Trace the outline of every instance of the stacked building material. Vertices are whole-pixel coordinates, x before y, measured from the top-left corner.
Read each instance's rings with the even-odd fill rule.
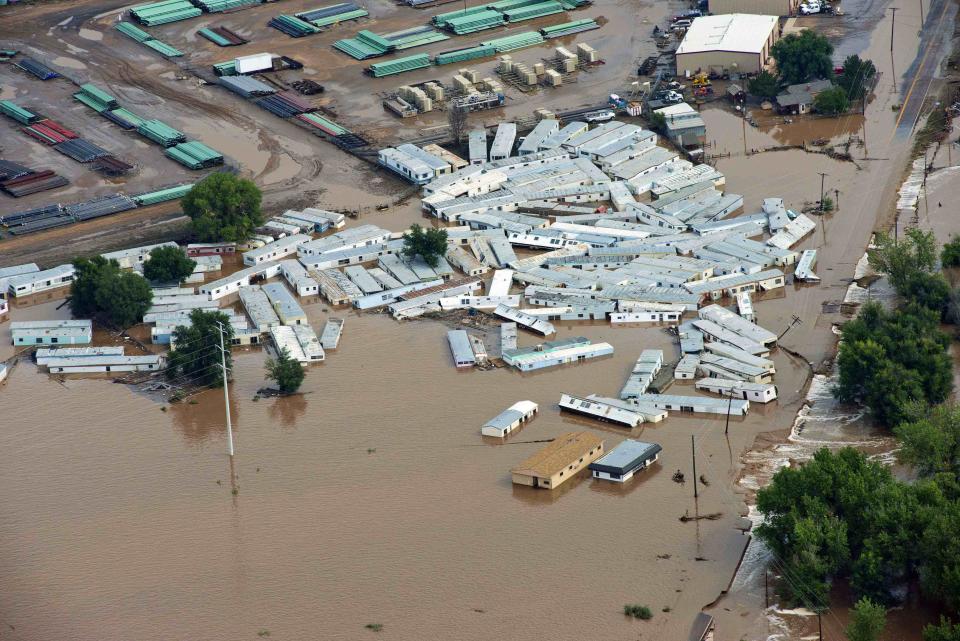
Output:
[[[322,30],[320,28],[310,23],[295,16],[281,14],[271,19],[268,23],[268,25],[292,37],[297,38],[318,33]]]
[[[0,181],[11,179],[26,175],[33,171],[27,167],[14,162],[0,159]]]
[[[501,26],[504,22],[504,15],[497,11],[484,9],[478,12],[448,19],[445,23],[446,28],[458,35],[463,35]]]
[[[170,58],[183,56],[182,52],[174,47],[156,39],[152,39],[142,42],[142,44],[156,51],[165,57]]]
[[[213,67],[214,71],[217,76],[233,76],[237,75],[236,64],[235,60],[232,60],[214,64]]]
[[[224,160],[223,156],[218,152],[197,141],[190,141],[175,145],[164,150],[165,155],[192,169],[201,169],[223,164]]]
[[[540,44],[544,42],[543,36],[539,32],[531,31],[512,35],[488,41],[481,43],[481,46],[489,46],[494,48],[497,53],[502,53]]]
[[[12,227],[8,228],[8,232],[12,235],[22,235],[69,224],[75,222],[73,217],[62,214],[34,220]]]
[[[70,205],[64,207],[64,212],[72,216],[78,221],[83,221],[136,208],[134,201],[125,195],[117,194],[118,195],[107,196],[81,203]]]
[[[59,204],[54,204],[28,210],[0,216],[0,224],[8,228],[53,217],[62,216],[63,212]]]
[[[245,98],[270,95],[277,92],[271,86],[261,81],[249,76],[221,76],[217,82],[229,90]]]
[[[197,31],[199,35],[209,40],[222,47],[233,46],[244,44],[249,41],[225,27],[210,27],[208,28],[202,28]]]
[[[81,163],[87,163],[99,158],[110,155],[110,153],[96,145],[80,138],[74,138],[76,139],[66,140],[52,146],[55,150]]]
[[[545,38],[554,38],[566,36],[590,30],[599,28],[599,25],[592,19],[584,19],[551,26],[540,29],[541,35]]]
[[[142,194],[133,197],[134,202],[140,206],[146,206],[166,201],[180,199],[188,193],[194,184],[189,183]]]
[[[430,66],[430,59],[428,54],[417,54],[410,56],[399,58],[385,62],[372,64],[368,69],[369,73],[375,77],[381,77],[394,75],[418,69],[425,68]]]
[[[344,21],[359,19],[368,15],[367,10],[352,2],[345,2],[316,9],[304,11],[296,14],[296,17],[311,23],[318,27],[324,27]]]
[[[181,142],[185,142],[186,139],[184,134],[172,128],[158,120],[145,120],[138,126],[137,131],[145,137],[165,147],[170,147]]]
[[[107,155],[98,158],[93,161],[92,165],[95,170],[108,176],[119,176],[124,175],[133,169],[133,165],[120,160],[112,155]]]
[[[77,138],[78,134],[49,119],[45,119],[39,121],[28,127],[23,128],[23,131],[32,137],[48,145],[54,145],[72,139]]]
[[[119,107],[118,103],[114,97],[98,88],[92,84],[89,83],[81,85],[79,92],[72,95],[75,99],[92,108],[99,113],[115,109]]]
[[[472,8],[443,13],[437,15],[432,18],[433,24],[440,27],[449,29],[450,21],[455,19],[478,15],[488,10],[485,6],[479,5]]]
[[[449,36],[439,32],[428,26],[419,26],[408,29],[383,35],[383,38],[393,44],[396,50],[403,50],[433,43],[449,39]]]
[[[122,107],[102,112],[101,115],[118,124],[125,129],[135,129],[143,123],[144,119]]]
[[[9,117],[23,124],[28,125],[40,120],[40,116],[37,115],[9,100],[0,100],[0,112]]]
[[[487,46],[481,45],[472,47],[444,52],[436,54],[434,58],[434,64],[439,65],[452,64],[495,55],[496,49],[492,46]]]
[[[297,119],[314,128],[328,135],[336,137],[350,133],[347,129],[328,119],[316,113],[305,113],[296,116]]]
[[[263,97],[253,101],[259,106],[282,118],[288,118],[302,114],[308,110],[312,110],[313,107],[294,97],[286,93]]]
[[[114,28],[123,34],[138,42],[144,42],[153,38],[150,34],[137,27],[132,23],[121,21],[116,24]]]
[[[14,64],[15,66],[33,75],[42,80],[47,80],[59,77],[59,75],[41,62],[28,57],[24,57]]]
[[[339,40],[333,43],[333,47],[359,60],[382,56],[394,50],[396,47],[392,42],[368,30],[362,30],[353,38]]]
[[[229,11],[252,6],[259,4],[261,0],[192,0],[192,3],[209,13],[215,13]]]
[[[130,13],[137,21],[146,26],[154,26],[196,17],[202,14],[202,10],[194,6],[187,0],[162,0],[162,1],[145,5],[141,5],[130,9]]]
[[[503,14],[506,22],[513,23],[563,12],[565,9],[560,3],[553,0],[546,1],[515,8],[504,11]]]
[[[24,175],[0,181],[0,189],[14,197],[20,197],[67,185],[70,181],[50,170],[41,170]]]

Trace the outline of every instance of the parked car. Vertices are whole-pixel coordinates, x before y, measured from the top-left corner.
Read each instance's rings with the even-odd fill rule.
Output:
[[[802,15],[811,15],[820,13],[821,9],[820,3],[816,0],[810,0],[802,5],[801,3],[799,10]]]
[[[589,123],[596,123],[609,121],[615,119],[615,112],[608,110],[601,110],[599,111],[591,112],[584,115],[584,119]]]
[[[683,96],[678,92],[670,90],[658,92],[655,96],[655,99],[668,104],[677,104],[683,101]]]
[[[688,19],[682,19],[673,23],[672,28],[673,31],[677,31],[684,30],[688,29],[691,25],[692,21]]]

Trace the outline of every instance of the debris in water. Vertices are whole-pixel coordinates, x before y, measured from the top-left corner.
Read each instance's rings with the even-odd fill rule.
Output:
[[[700,475],[699,478],[700,482],[705,486],[709,486],[710,484],[704,475]]]
[[[689,516],[688,513],[678,518],[681,522],[685,522],[703,520],[717,520],[721,518],[723,513],[719,512],[703,515]]]
[[[685,477],[683,473],[679,469],[672,475],[672,480],[677,483],[685,483]]]

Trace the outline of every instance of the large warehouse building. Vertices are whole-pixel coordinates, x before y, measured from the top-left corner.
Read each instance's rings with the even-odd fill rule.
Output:
[[[796,15],[800,4],[799,0],[710,0],[710,12],[715,15],[740,13],[766,15],[787,16]]]
[[[700,71],[720,74],[733,72],[750,74],[757,73],[765,68],[772,46],[780,38],[779,17],[770,15],[730,14],[699,17],[694,20],[676,52],[677,75],[693,74]]]

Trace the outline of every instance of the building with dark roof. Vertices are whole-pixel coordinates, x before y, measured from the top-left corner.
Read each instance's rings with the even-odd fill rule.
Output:
[[[631,479],[636,472],[641,471],[658,460],[662,447],[658,444],[628,439],[620,443],[606,454],[589,465],[593,478],[623,483]]]

